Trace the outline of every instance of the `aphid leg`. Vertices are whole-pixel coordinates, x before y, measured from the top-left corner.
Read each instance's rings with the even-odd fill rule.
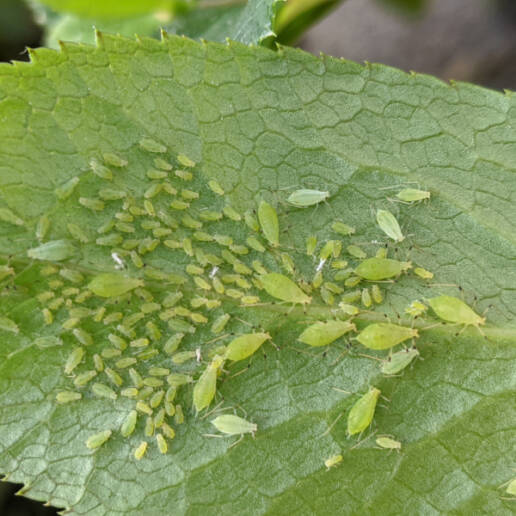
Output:
[[[350,450],[352,450],[360,446],[376,434],[377,430],[375,430],[363,439],[358,441],[355,445],[350,448]],[[359,435],[359,439],[362,435],[362,431]]]
[[[233,374],[227,377],[227,379],[233,378],[242,374],[249,370],[251,363],[248,364],[248,365],[236,373]]]
[[[224,438],[224,436],[223,435],[213,434],[200,434],[204,437],[215,438]]]
[[[321,438],[329,434],[333,428],[339,420],[344,414],[344,412],[342,412],[331,424],[324,433],[319,436],[319,438]],[[345,392],[349,392],[347,391],[342,391]],[[333,389],[337,390],[336,388]]]
[[[240,438],[229,446],[228,449],[228,450],[232,448],[238,444],[243,440],[244,436],[244,434],[241,434]]]

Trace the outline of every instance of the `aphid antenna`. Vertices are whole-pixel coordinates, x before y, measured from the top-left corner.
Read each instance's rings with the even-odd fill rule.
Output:
[[[215,438],[224,438],[224,436],[223,435],[215,434],[200,434],[204,437]]]
[[[350,395],[354,394],[350,391],[344,390],[337,387],[332,387],[332,389],[338,392],[344,393]]]
[[[211,344],[230,336],[231,335],[230,333],[226,333],[226,334],[219,336],[209,341],[204,342],[204,344]]]
[[[355,445],[350,448],[350,450],[357,448],[376,434],[377,430],[375,430],[366,437],[363,439],[358,441]],[[363,434],[361,433],[360,433],[359,437]]]
[[[319,439],[326,436],[327,435],[331,432],[333,428],[339,420],[343,417],[344,413],[343,411],[331,424],[324,433],[317,437],[319,438]]]
[[[515,501],[516,499],[516,497],[500,497],[500,499],[510,501]]]
[[[440,327],[445,326],[445,324],[441,322],[438,322],[422,328],[420,328],[421,331],[425,331],[436,327]],[[449,323],[448,326],[456,326],[459,324],[453,324]]]
[[[358,353],[357,356],[359,356],[371,359],[382,362],[385,360],[383,359],[369,355],[360,353]]]
[[[223,409],[220,409],[220,407],[224,402],[226,400],[222,399],[214,408],[209,411],[208,411],[199,419],[205,419],[211,415],[216,412],[221,412],[225,410],[231,409],[231,407],[227,407]]]
[[[249,363],[248,365],[236,373],[233,374],[227,377],[227,379],[233,378],[238,376],[244,373],[249,370],[251,364]],[[226,380],[225,378],[224,382]]]

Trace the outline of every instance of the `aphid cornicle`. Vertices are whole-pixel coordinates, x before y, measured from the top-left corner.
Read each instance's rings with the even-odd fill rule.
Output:
[[[397,325],[390,323],[374,323],[369,325],[358,334],[357,339],[360,343],[369,348],[378,350],[391,348],[404,341],[409,339],[418,337],[418,331],[415,329]]]
[[[372,257],[364,260],[359,264],[355,270],[356,275],[364,279],[372,281],[377,281],[387,279],[398,276],[403,272],[411,268],[411,262],[403,262],[396,260],[385,258]]]
[[[316,322],[304,330],[298,338],[298,340],[311,346],[324,346],[333,342],[348,332],[356,329],[355,325],[347,321],[334,321],[330,320],[325,322]]]
[[[225,414],[227,415],[221,415],[211,421],[211,422],[219,431],[228,435],[242,435],[248,433],[254,434],[257,430],[257,425],[235,415]]]
[[[259,205],[257,215],[258,213],[258,219],[263,233],[268,242],[274,247],[279,247],[279,223],[277,213],[274,207],[265,201],[262,200]]]
[[[311,302],[312,298],[308,296],[289,278],[279,273],[269,273],[260,276],[260,280],[266,292],[277,299],[295,304],[308,304]]]
[[[347,423],[347,432],[350,436],[364,431],[371,423],[373,419],[377,402],[381,392],[379,389],[373,387],[354,404],[349,413]]]
[[[224,358],[235,361],[238,361],[247,358],[253,354],[261,347],[263,343],[270,339],[272,337],[267,333],[253,333],[241,335],[232,340],[227,347]]]
[[[292,205],[299,208],[303,208],[315,205],[329,198],[330,194],[328,191],[321,191],[310,189],[299,189],[290,194],[291,195],[287,198],[287,202]]]
[[[428,299],[428,302],[438,317],[448,322],[478,327],[485,324],[486,318],[475,313],[468,305],[458,298],[450,296],[443,295],[437,297]]]
[[[216,355],[209,364],[195,384],[193,392],[193,403],[197,412],[199,412],[210,405],[216,393],[216,384],[218,372],[223,365],[224,359],[220,356]]]
[[[394,215],[390,211],[381,209],[377,211],[376,217],[377,221],[380,228],[385,234],[396,242],[400,242],[405,239],[398,222]]]
[[[381,369],[381,373],[388,375],[394,375],[398,373],[404,369],[420,354],[417,348],[413,347],[403,350],[401,350],[391,355],[385,360],[382,362]]]

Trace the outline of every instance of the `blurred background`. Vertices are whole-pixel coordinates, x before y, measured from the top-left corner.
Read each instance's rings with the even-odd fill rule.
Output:
[[[280,38],[283,42],[295,45],[315,54],[323,53],[356,61],[379,62],[400,68],[434,75],[446,80],[452,79],[466,81],[497,89],[516,89],[516,0],[319,0],[318,10],[306,10],[302,26],[312,25],[298,38],[299,30],[288,31]],[[51,11],[34,9],[22,0],[0,0],[0,61],[27,60],[26,47],[38,47],[51,42],[51,37],[38,22],[53,20]],[[21,486],[2,481],[0,485],[0,516],[57,515],[56,510],[14,494]],[[75,25],[70,24],[58,35],[64,40],[64,33],[73,39]],[[312,0],[288,0],[291,6],[294,1],[306,5]],[[90,36],[92,23],[87,23],[87,29]],[[132,24],[130,31],[139,32]]]

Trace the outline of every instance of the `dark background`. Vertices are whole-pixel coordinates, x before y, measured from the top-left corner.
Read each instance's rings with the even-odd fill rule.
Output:
[[[467,81],[497,89],[516,89],[516,0],[426,0],[422,9],[411,12],[384,4],[385,0],[347,0],[331,14],[306,32],[299,43],[302,48],[315,54],[320,52],[357,61],[379,62],[400,68],[434,75],[446,80],[451,79]],[[31,12],[21,0],[0,0],[0,61],[27,60],[26,47],[36,47],[42,44],[43,31],[33,19]],[[22,486],[4,482],[0,486],[0,516],[48,516],[57,514],[56,510],[13,494]]]

